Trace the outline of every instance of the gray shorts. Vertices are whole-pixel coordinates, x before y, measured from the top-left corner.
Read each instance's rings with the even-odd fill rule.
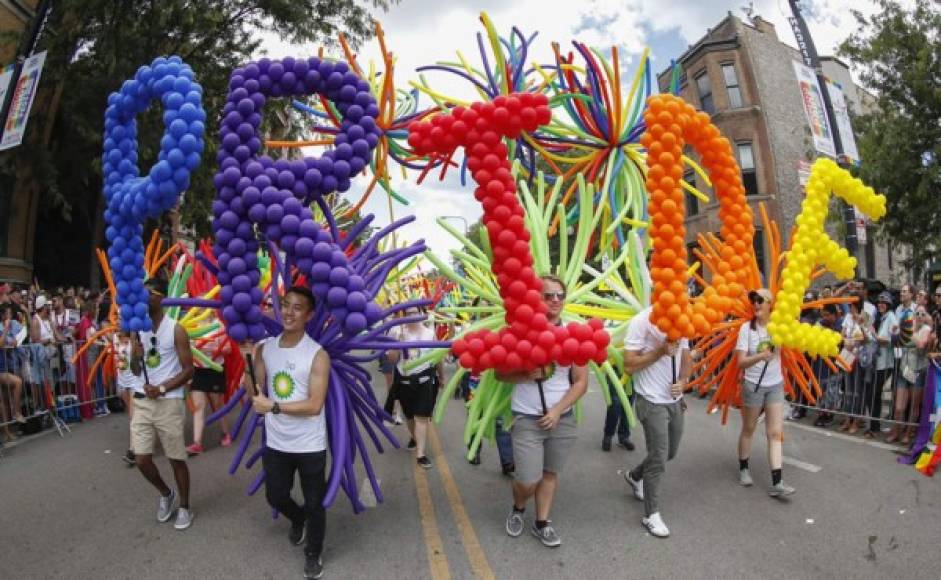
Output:
[[[560,473],[577,436],[574,413],[570,412],[562,416],[557,426],[550,430],[544,430],[538,424],[539,417],[524,415],[515,415],[511,431],[515,466],[515,479],[524,484],[535,484],[541,480],[544,472]]]
[[[785,399],[784,396],[783,383],[779,383],[775,385],[762,385],[756,389],[756,384],[746,380],[742,380],[742,394],[743,404],[748,407],[763,407],[769,404],[778,403],[783,403]]]

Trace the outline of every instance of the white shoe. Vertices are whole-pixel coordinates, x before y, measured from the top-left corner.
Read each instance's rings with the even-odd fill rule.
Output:
[[[157,521],[161,523],[168,522],[175,510],[178,497],[175,491],[171,489],[170,493],[167,497],[161,496],[158,501]]]
[[[177,511],[177,517],[174,526],[175,530],[184,530],[190,527],[194,518],[194,513],[190,510],[186,508],[179,508]]]
[[[401,425],[404,423],[404,419],[402,415],[401,414],[397,414],[394,418],[394,424],[397,425]]]
[[[739,483],[743,486],[748,487],[753,485],[753,480],[748,469],[741,469],[739,476]]]
[[[648,517],[642,519],[642,523],[651,535],[661,538],[668,538],[670,533],[658,511]]]
[[[644,501],[643,479],[639,480],[634,480],[631,474],[631,470],[626,470],[623,475],[625,480],[632,488],[634,497],[639,501]]]

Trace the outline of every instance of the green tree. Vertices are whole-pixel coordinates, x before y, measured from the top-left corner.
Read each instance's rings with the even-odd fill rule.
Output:
[[[916,0],[910,9],[895,1],[879,0],[881,12],[867,18],[857,12],[858,30],[841,45],[840,52],[859,66],[862,83],[877,96],[874,111],[857,119],[856,130],[861,158],[860,177],[888,197],[888,212],[882,223],[882,233],[892,239],[912,246],[914,256],[908,266],[914,270],[916,279],[921,276],[926,261],[937,255],[941,244],[939,221],[941,214],[941,91],[941,14],[935,0]]]
[[[371,10],[385,10],[397,0],[372,0],[366,3],[355,0],[64,0],[57,2],[38,50],[48,50],[42,81],[43,93],[37,100],[28,138],[24,145],[0,157],[0,172],[17,175],[18,187],[34,188],[40,197],[34,261],[40,279],[47,283],[85,281],[92,270],[92,250],[103,238],[100,153],[102,146],[103,117],[108,94],[115,90],[141,66],[161,55],[178,54],[191,66],[204,90],[204,104],[207,114],[206,148],[201,166],[194,175],[181,208],[183,223],[202,235],[208,233],[218,141],[218,126],[231,70],[252,57],[261,45],[260,32],[274,34],[293,43],[307,45],[312,56],[319,45],[332,45],[342,30],[355,46],[372,34]],[[143,173],[155,161],[163,128],[158,105],[138,119],[140,164]],[[290,118],[288,99],[270,105],[265,126],[280,138],[297,134],[304,125],[285,121]],[[275,120],[270,112],[279,106],[282,114]]]

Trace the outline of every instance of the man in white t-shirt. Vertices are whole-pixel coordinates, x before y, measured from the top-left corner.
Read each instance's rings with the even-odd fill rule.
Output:
[[[632,375],[634,391],[637,395],[635,413],[644,428],[647,455],[641,464],[623,475],[633,489],[635,497],[645,503],[646,516],[641,522],[653,536],[664,538],[670,535],[660,513],[659,489],[666,462],[675,458],[683,431],[685,404],[681,397],[693,367],[687,339],[676,342],[667,341],[666,335],[650,322],[652,307],[647,307],[632,318],[625,341],[625,370]]]
[[[151,278],[146,283],[149,293],[148,309],[153,330],[140,332],[135,347],[134,358],[143,358],[144,383],[133,386],[134,412],[130,422],[136,463],[140,472],[160,493],[157,516],[159,523],[168,521],[176,510],[175,530],[184,530],[190,527],[194,518],[189,503],[190,478],[184,442],[185,403],[184,388],[193,375],[193,365],[189,339],[185,330],[164,313],[161,302],[168,294],[168,282],[162,278]],[[171,490],[165,483],[152,459],[154,444],[158,438],[171,465],[178,491]],[[179,509],[174,509],[178,499]]]
[[[323,571],[321,555],[324,541],[326,518],[323,501],[326,490],[326,460],[327,436],[324,410],[329,378],[330,358],[320,345],[306,334],[305,327],[314,314],[314,297],[308,288],[295,286],[289,289],[282,300],[281,311],[284,327],[281,335],[261,342],[256,348],[253,363],[255,380],[266,387],[268,395],[257,392],[253,398],[254,410],[265,417],[266,447],[262,458],[265,472],[266,497],[269,503],[291,522],[290,541],[296,546],[305,543],[305,578],[321,578]],[[305,505],[301,508],[291,497],[296,472],[299,473]]]
[[[518,537],[524,531],[523,514],[530,497],[535,497],[536,518],[530,530],[546,547],[558,547],[562,543],[549,517],[558,483],[558,476],[577,437],[573,406],[586,393],[588,378],[586,366],[563,367],[557,364],[530,372],[518,372],[505,375],[497,373],[497,380],[514,384],[511,406],[514,419],[511,431],[515,466],[514,480],[512,485],[513,507],[506,520],[505,529],[510,537]],[[541,277],[543,282],[543,298],[548,308],[546,315],[551,324],[559,324],[567,290],[560,278],[547,275]]]

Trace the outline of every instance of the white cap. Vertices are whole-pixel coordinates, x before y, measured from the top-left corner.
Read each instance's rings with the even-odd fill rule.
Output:
[[[35,308],[37,311],[41,309],[46,306],[48,302],[47,298],[43,295],[39,295],[35,301]]]

